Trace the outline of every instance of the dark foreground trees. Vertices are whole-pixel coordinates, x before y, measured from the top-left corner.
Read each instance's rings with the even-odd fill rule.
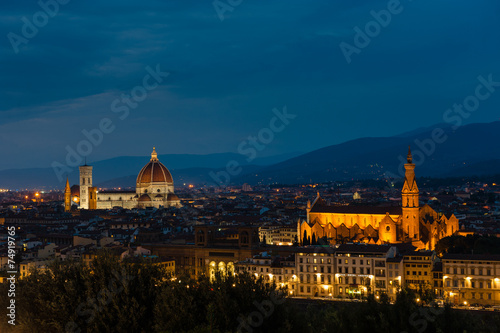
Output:
[[[76,262],[55,263],[49,271],[36,272],[16,284],[16,327],[8,325],[6,320],[7,294],[7,284],[0,285],[0,332],[211,332],[381,332],[385,333],[394,332],[494,332],[500,331],[500,318],[493,313],[484,316],[471,312],[458,312],[449,308],[420,307],[416,302],[412,291],[401,291],[394,306],[385,300],[377,302],[372,296],[364,303],[351,303],[330,301],[318,302],[284,299],[275,285],[268,285],[250,275],[223,278],[218,275],[213,282],[203,276],[196,280],[170,277],[163,268],[149,263],[121,263],[110,256],[102,255],[89,266]]]

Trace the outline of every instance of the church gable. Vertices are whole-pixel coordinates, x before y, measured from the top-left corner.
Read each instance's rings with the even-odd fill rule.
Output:
[[[349,238],[350,235],[349,228],[347,228],[345,224],[341,224],[339,228],[337,228],[337,234],[338,238],[342,238],[345,239]]]
[[[349,230],[349,236],[351,239],[355,238],[358,233],[362,233],[362,231],[356,222]]]
[[[326,225],[324,229],[325,235],[326,235],[328,239],[336,239],[337,237],[337,229],[330,223]]]
[[[367,237],[374,238],[378,237],[378,233],[377,230],[374,229],[372,225],[369,225],[368,227],[364,229],[364,235]]]

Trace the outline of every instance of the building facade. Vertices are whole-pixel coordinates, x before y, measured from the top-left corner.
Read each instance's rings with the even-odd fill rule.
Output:
[[[500,305],[500,255],[478,255],[456,254],[445,254],[442,259],[443,271],[443,287],[444,297],[451,303],[468,305],[472,304],[491,305]]]

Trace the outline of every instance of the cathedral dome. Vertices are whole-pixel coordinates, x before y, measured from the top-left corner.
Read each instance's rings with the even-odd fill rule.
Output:
[[[137,185],[144,185],[152,183],[168,183],[172,184],[173,180],[171,175],[168,169],[158,160],[157,155],[154,147],[151,155],[151,159],[149,163],[144,166],[139,173],[137,179]]]

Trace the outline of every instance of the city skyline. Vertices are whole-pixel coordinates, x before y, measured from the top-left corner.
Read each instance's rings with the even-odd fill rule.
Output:
[[[437,4],[401,1],[397,7],[390,1],[359,1],[349,4],[333,4],[321,1],[303,5],[297,2],[279,3],[242,3],[225,10],[214,7],[212,2],[175,4],[114,2],[86,4],[62,1],[57,7],[44,8],[37,4],[2,4],[3,39],[0,117],[1,154],[8,157],[0,161],[0,170],[34,166],[49,167],[53,161],[64,161],[68,146],[74,149],[92,130],[101,128],[103,119],[109,119],[106,132],[88,157],[92,162],[118,156],[141,156],[153,146],[162,146],[162,153],[206,154],[238,151],[239,144],[268,126],[278,109],[297,116],[259,153],[259,157],[300,151],[305,152],[357,138],[389,136],[440,123],[456,124],[458,113],[446,114],[475,93],[477,85],[489,80],[493,90],[482,89],[481,97],[490,92],[489,98],[481,99],[476,111],[460,118],[461,124],[496,121],[498,117],[495,108],[499,97],[494,91],[500,74],[496,72],[500,47],[491,42],[500,31],[496,19],[500,5],[492,0],[472,4],[444,2]],[[144,92],[148,95],[136,102],[124,101],[123,95]],[[443,22],[443,16],[460,18]],[[37,29],[29,34],[30,23]]]

